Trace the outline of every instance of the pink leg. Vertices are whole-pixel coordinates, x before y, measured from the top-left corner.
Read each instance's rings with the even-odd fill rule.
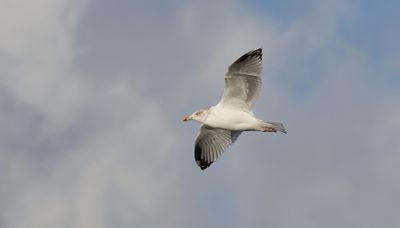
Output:
[[[270,127],[265,127],[267,128],[264,128],[263,132],[276,132],[278,131],[274,128]]]

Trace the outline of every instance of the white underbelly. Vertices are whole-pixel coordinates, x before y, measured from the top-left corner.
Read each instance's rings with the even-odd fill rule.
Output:
[[[206,124],[212,127],[238,131],[258,130],[257,129],[259,125],[259,120],[254,117],[254,116],[247,112],[231,110],[217,110],[210,115],[209,115],[207,119]]]

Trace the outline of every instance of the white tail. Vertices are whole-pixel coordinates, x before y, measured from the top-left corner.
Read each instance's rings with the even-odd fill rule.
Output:
[[[283,124],[279,122],[264,122],[268,124],[273,125],[273,126],[276,130],[280,132],[287,133]]]

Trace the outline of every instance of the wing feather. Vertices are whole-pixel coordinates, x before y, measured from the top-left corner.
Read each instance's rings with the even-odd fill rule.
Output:
[[[221,100],[219,104],[223,106],[238,109],[247,110],[251,110],[254,103],[255,103],[260,91],[262,82],[261,76],[262,66],[262,49],[260,48],[249,52],[245,54],[238,59],[229,67],[224,79],[225,81],[224,93]]]
[[[222,129],[212,128],[206,125],[202,125],[195,141],[195,145],[194,156],[195,160],[199,167],[203,170],[210,166],[224,151],[228,146],[235,142],[235,141],[240,135],[241,131],[233,131]]]

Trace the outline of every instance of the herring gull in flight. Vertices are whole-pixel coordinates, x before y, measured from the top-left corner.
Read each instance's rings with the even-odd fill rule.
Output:
[[[224,151],[230,145],[236,140],[243,131],[282,132],[287,133],[282,123],[276,122],[267,122],[255,117],[252,111],[252,107],[256,100],[261,88],[262,81],[261,77],[262,65],[262,48],[251,51],[245,54],[238,59],[229,67],[227,72],[224,77],[225,83],[223,96],[217,105],[207,108],[200,109],[192,114],[183,118],[183,121],[194,120],[202,123],[195,141],[194,157],[198,166],[203,170],[210,166]]]

